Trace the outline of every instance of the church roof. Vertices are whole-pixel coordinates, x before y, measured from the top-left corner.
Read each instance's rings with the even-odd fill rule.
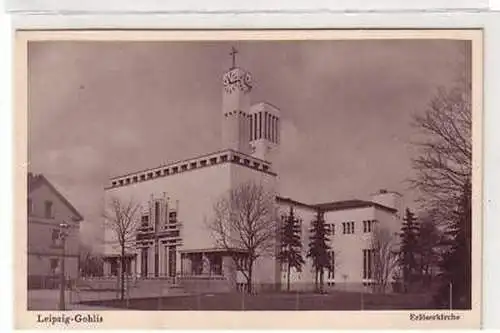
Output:
[[[353,199],[355,200],[350,200],[331,202],[324,203],[313,205],[318,209],[324,211],[333,211],[351,209],[369,207],[373,207],[377,208],[391,212],[396,212],[397,210],[393,208],[388,207],[375,202],[369,201],[361,200]]]
[[[28,190],[28,194],[43,185],[46,185],[71,211],[75,215],[76,221],[82,221],[83,217],[69,201],[50,183],[46,177],[41,174],[34,175],[30,171],[28,174],[28,185],[27,183]]]
[[[324,212],[344,210],[352,209],[369,207],[373,207],[395,213],[397,210],[393,208],[385,206],[375,202],[355,199],[351,200],[337,201],[323,203],[317,204],[308,204],[293,200],[293,199],[277,196],[277,201],[280,203],[291,204],[300,207],[317,211],[319,210]]]

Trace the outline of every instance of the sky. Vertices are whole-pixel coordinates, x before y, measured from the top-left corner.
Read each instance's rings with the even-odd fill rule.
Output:
[[[340,41],[129,42],[30,42],[28,49],[29,96],[28,125],[28,158],[30,171],[43,174],[69,199],[85,218],[82,228],[83,242],[92,242],[99,238],[104,191],[110,177],[221,149],[222,101],[222,76],[231,66],[231,46],[238,48],[237,65],[251,72],[253,79],[252,102],[267,101],[280,108],[282,125],[279,167],[282,195],[308,203],[367,198],[380,189],[398,191],[404,195],[406,204],[411,207],[416,194],[408,188],[408,180],[414,175],[410,161],[418,152],[413,144],[419,132],[411,124],[413,115],[423,113],[438,87],[452,87],[463,69],[465,42],[449,40],[346,40]]]

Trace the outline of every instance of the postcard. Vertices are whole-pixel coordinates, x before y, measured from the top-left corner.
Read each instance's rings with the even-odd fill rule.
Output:
[[[401,328],[478,328],[481,322],[482,236],[482,30],[362,30],[101,30],[16,31],[15,44],[15,320],[17,328],[135,328],[360,329]]]

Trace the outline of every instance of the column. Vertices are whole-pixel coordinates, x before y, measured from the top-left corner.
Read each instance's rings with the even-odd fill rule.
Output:
[[[176,275],[177,273],[177,272],[181,272],[182,270],[181,254],[179,250],[179,246],[176,246]]]
[[[154,244],[153,244],[148,247],[148,268],[147,266],[148,277],[154,277],[154,260],[155,262],[154,253]]]
[[[202,275],[208,275],[210,272],[210,264],[208,256],[207,257],[206,253],[202,253]]]
[[[136,263],[136,268],[135,273],[136,271],[136,276],[141,276],[141,272],[142,252],[142,248],[139,247],[137,250]]]
[[[164,250],[165,245],[159,240],[158,247],[158,255],[159,261],[158,265],[159,271],[159,276],[162,277],[166,276],[165,263],[164,256],[165,248]]]
[[[105,262],[104,260],[103,267],[103,272],[104,276],[110,276],[111,274],[111,264],[107,259]]]
[[[276,139],[276,143],[279,144],[280,138],[279,122],[279,118],[277,118],[276,121],[276,128],[277,134]]]
[[[271,130],[271,141],[274,142],[275,142],[275,118],[274,116],[270,116],[272,117],[271,120],[272,118],[271,125],[272,123]]]

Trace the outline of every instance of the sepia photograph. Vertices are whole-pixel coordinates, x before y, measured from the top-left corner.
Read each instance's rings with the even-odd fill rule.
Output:
[[[479,319],[482,233],[480,167],[481,132],[481,30],[428,32],[335,33],[265,32],[196,34],[187,32],[126,35],[74,34],[62,32],[26,33],[16,51],[24,67],[18,72],[17,161],[24,165],[18,191],[16,234],[16,277],[20,312],[33,314],[32,324],[68,322],[98,324],[115,310],[143,316],[150,312],[172,316],[179,311],[204,314],[258,313],[253,318],[279,310],[282,320],[292,320],[297,313],[313,311],[320,316],[368,313],[376,316],[402,312],[408,324],[417,321],[459,322],[468,313]],[[342,327],[332,320],[327,328]]]

